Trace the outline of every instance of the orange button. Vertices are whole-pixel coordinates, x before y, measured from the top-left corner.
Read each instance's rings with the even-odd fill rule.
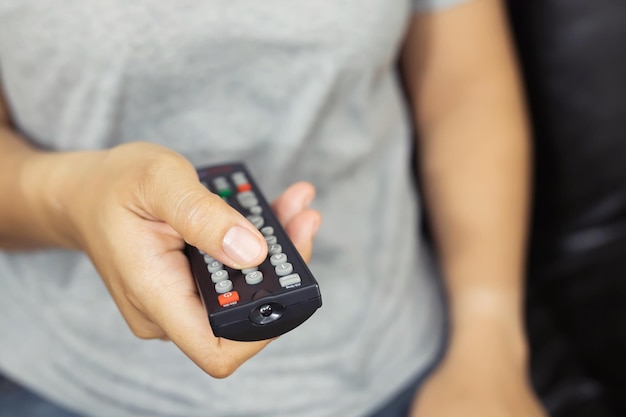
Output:
[[[246,184],[241,184],[237,186],[237,188],[238,192],[242,192],[249,191],[252,189],[251,185],[248,183],[244,183]]]
[[[222,306],[238,302],[239,300],[239,296],[236,290],[219,295],[218,297],[218,301],[221,307]]]

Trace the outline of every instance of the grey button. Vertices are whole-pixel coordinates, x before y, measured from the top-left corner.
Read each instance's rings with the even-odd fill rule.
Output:
[[[211,274],[211,278],[214,283],[220,282],[221,281],[226,280],[230,277],[229,276],[227,271],[222,269]]]
[[[260,228],[264,225],[264,218],[258,215],[249,215],[251,216],[247,216],[247,218],[255,227]]]
[[[274,234],[274,231],[273,227],[269,226],[268,226],[261,228],[261,233],[265,236],[269,236]]]
[[[295,284],[301,283],[301,279],[299,275],[296,273],[289,275],[279,278],[279,282],[282,287],[284,287]]]
[[[281,263],[275,267],[275,271],[278,276],[284,276],[292,273],[293,272],[293,268],[292,264],[288,263]]]
[[[270,263],[274,266],[287,262],[287,256],[283,253],[277,253],[279,254],[275,254],[270,257]]]
[[[205,254],[204,256],[204,260],[207,265],[217,260],[209,255]]]
[[[234,183],[239,186],[245,184],[249,183],[249,182],[247,178],[243,172],[234,172],[231,177]]]
[[[254,206],[258,205],[258,200],[254,193],[251,191],[243,191],[245,192],[238,193],[237,196],[237,200],[242,207],[246,208],[250,208]]]
[[[245,275],[246,275],[252,272],[257,271],[258,271],[258,267],[254,267],[250,268],[246,268],[241,270],[241,272]]]
[[[265,236],[265,239],[268,245],[276,244],[277,242],[277,238],[274,236]]]
[[[282,253],[282,246],[279,244],[270,244],[268,251],[270,254],[271,255]]]
[[[213,183],[215,187],[218,191],[225,190],[230,188],[227,179],[224,177],[218,177],[213,180]]]
[[[262,214],[263,210],[261,206],[257,205],[250,207],[249,210],[251,214],[255,214],[258,215]]]
[[[233,288],[233,286],[232,281],[228,280],[224,280],[215,284],[215,291],[220,294],[227,293],[225,292],[230,292]]]
[[[207,265],[207,270],[208,268],[209,273],[213,273],[223,269],[223,265],[221,262],[217,261],[213,261]]]
[[[247,284],[252,285],[256,284],[262,281],[263,279],[263,275],[261,271],[255,271],[245,275],[245,280]]]

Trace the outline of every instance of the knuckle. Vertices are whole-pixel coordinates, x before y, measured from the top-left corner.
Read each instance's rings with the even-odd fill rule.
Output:
[[[212,377],[218,379],[223,379],[229,377],[236,371],[239,366],[239,363],[229,356],[225,354],[221,354],[216,356],[212,355],[207,357],[199,363],[200,367]]]
[[[140,339],[147,340],[160,338],[164,336],[164,332],[157,331],[151,326],[140,325],[129,323],[130,329],[134,336]]]
[[[146,147],[145,151],[141,153],[142,157],[142,162],[138,164],[128,172],[132,180],[137,186],[138,195],[142,197],[145,201],[151,201],[151,197],[157,196],[158,198],[171,197],[163,194],[171,194],[177,191],[172,185],[176,184],[172,180],[177,177],[183,176],[185,179],[188,176],[195,175],[195,170],[189,161],[179,154],[164,148],[152,146],[152,148]],[[167,184],[171,187],[164,187],[163,184]]]
[[[139,182],[147,187],[157,186],[162,183],[162,180],[169,177],[172,172],[182,172],[181,170],[189,169],[190,163],[179,154],[169,151],[157,151],[148,157],[139,169],[137,173]]]
[[[218,199],[210,194],[191,193],[181,196],[175,204],[174,212],[181,231],[186,240],[193,244],[202,241],[212,240],[218,237],[222,230],[219,219],[221,210],[223,210]]]
[[[149,158],[149,162],[146,167],[146,172],[149,174],[157,174],[157,176],[164,175],[168,175],[171,169],[182,168],[186,168],[190,166],[190,163],[183,157],[179,154],[168,150],[161,150],[163,151],[156,152]]]
[[[236,371],[237,367],[235,364],[228,361],[224,362],[220,362],[215,366],[209,370],[209,375],[217,379],[224,379],[232,375]]]

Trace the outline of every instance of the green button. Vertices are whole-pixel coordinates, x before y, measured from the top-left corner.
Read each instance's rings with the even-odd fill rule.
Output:
[[[221,189],[223,190],[219,190],[218,193],[222,198],[228,198],[232,193],[233,192],[229,189]]]

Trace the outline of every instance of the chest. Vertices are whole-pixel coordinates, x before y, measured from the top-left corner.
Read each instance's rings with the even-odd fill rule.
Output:
[[[66,61],[63,57],[81,57],[73,65],[80,67],[98,67],[116,57],[123,56],[134,63],[134,71],[142,73],[165,67],[173,61],[182,61],[191,66],[197,64],[219,66],[235,56],[241,57],[235,64],[256,54],[289,53],[314,53],[349,66],[370,66],[393,59],[403,33],[410,7],[409,0],[196,0],[169,1],[139,0],[130,2],[125,0],[0,0],[0,62],[25,56]]]

